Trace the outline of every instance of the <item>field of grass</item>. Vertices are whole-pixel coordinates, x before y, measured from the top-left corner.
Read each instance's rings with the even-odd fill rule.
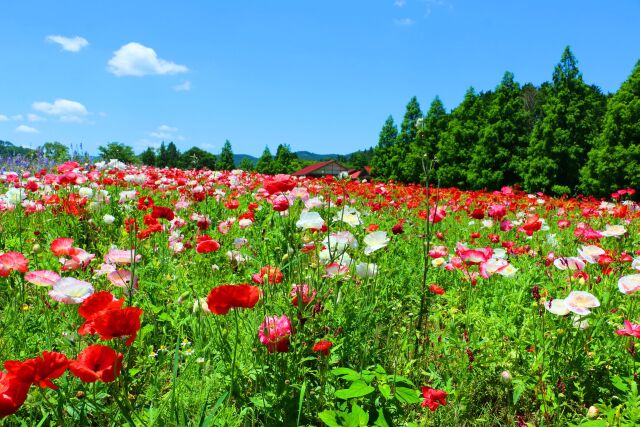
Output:
[[[187,171],[111,164],[86,167],[71,162],[37,173],[3,173],[0,177],[0,368],[0,425],[258,426],[501,426],[628,426],[640,424],[636,338],[640,336],[636,290],[640,290],[638,219],[640,212],[633,190],[621,190],[608,199],[557,199],[507,188],[494,192],[474,192],[333,179],[301,179],[241,172]]]

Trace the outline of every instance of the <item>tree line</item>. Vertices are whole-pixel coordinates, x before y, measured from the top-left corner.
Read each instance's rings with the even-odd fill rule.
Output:
[[[461,103],[449,113],[437,96],[424,115],[415,96],[409,102],[399,130],[391,115],[384,123],[371,162],[373,175],[378,178],[406,182],[424,182],[428,174],[430,183],[468,189],[497,189],[506,185],[519,185],[527,191],[541,191],[558,195],[578,193],[604,195],[621,188],[640,186],[640,60],[630,75],[615,94],[605,94],[596,86],[585,83],[579,70],[575,56],[567,46],[553,72],[552,81],[536,86],[530,83],[518,84],[511,72],[506,72],[494,91],[478,92],[472,87],[468,89]]]

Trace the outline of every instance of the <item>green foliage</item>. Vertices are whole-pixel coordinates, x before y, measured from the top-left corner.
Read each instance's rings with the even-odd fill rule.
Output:
[[[274,160],[272,155],[268,146],[266,146],[261,156],[256,163],[255,170],[260,173],[269,174],[274,174],[274,163],[273,165]]]
[[[581,171],[582,183],[581,189],[589,194],[604,195],[622,188],[629,187],[636,188],[640,187],[640,61],[638,61],[628,79],[623,83],[618,91],[608,100],[606,112],[603,121],[602,131],[595,140],[594,148],[590,151],[587,163]]]
[[[69,152],[69,148],[65,145],[59,142],[46,142],[41,148],[43,153],[45,157],[58,163],[62,163],[70,159]]]
[[[179,167],[182,169],[203,169],[216,170],[216,156],[210,153],[197,147],[193,147],[180,155]]]
[[[391,177],[393,165],[390,161],[391,160],[392,150],[396,142],[398,135],[398,130],[391,115],[386,120],[384,125],[380,133],[378,143],[374,150],[371,162],[373,176],[382,179],[390,179]]]
[[[397,137],[396,143],[391,146],[389,153],[389,165],[390,173],[389,178],[400,182],[408,182],[415,177],[415,171],[411,168],[410,163],[406,163],[407,154],[411,152],[413,146],[417,144],[415,141],[418,135],[418,131],[422,117],[422,112],[416,97],[412,97],[406,107],[405,115],[401,124],[400,132]]]
[[[235,165],[232,148],[230,141],[226,140],[224,145],[218,158],[217,166],[219,170],[227,170],[227,171],[235,169]]]
[[[480,130],[479,138],[471,151],[471,159],[469,163],[467,181],[470,188],[479,189],[483,188],[496,189],[503,185],[513,185],[523,181],[517,170],[526,158],[526,151],[528,135],[528,114],[524,107],[524,98],[519,84],[514,81],[514,74],[506,72],[500,84],[497,88],[485,113],[486,117],[486,122]]]
[[[467,172],[473,150],[478,143],[480,131],[485,121],[486,108],[489,103],[490,94],[477,94],[473,88],[469,88],[461,104],[452,111],[445,136],[439,141],[437,155],[437,176],[441,186],[467,187]]]
[[[153,166],[157,166],[157,160],[156,156],[155,151],[153,148],[149,147],[146,149],[138,156],[140,160],[143,165]]]
[[[138,159],[134,152],[132,147],[118,142],[111,142],[106,146],[102,146],[98,147],[100,154],[100,158],[103,160],[108,161],[112,159],[116,159],[122,162],[127,163],[136,163]]]
[[[284,144],[280,144],[277,148],[275,157],[273,160],[272,167],[273,173],[283,173],[288,174],[294,172],[300,168],[300,164],[296,155],[291,152],[289,145]]]
[[[536,123],[532,132],[527,153],[527,162],[524,177],[525,188],[531,191],[550,191],[553,185],[566,186],[573,192],[579,184],[580,170],[585,163],[593,140],[597,134],[604,111],[605,97],[598,88],[586,85],[577,67],[577,61],[568,46],[553,73],[553,83],[549,94],[543,106],[544,118]]]

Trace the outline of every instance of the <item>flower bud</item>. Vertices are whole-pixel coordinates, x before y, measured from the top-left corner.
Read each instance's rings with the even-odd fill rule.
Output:
[[[508,370],[504,370],[501,374],[501,381],[506,384],[509,383],[512,379],[512,377],[509,371]]]
[[[591,419],[595,418],[598,415],[599,411],[596,407],[592,405],[592,406],[589,407],[587,413],[587,417]]]

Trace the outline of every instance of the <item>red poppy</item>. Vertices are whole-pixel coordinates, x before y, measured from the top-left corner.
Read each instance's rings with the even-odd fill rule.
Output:
[[[391,230],[394,235],[400,234],[404,233],[404,227],[402,222],[399,222],[393,226]]]
[[[422,395],[424,399],[421,405],[423,407],[428,407],[431,411],[435,411],[439,405],[446,405],[447,393],[442,390],[438,390],[428,387],[421,387]]]
[[[263,284],[265,276],[268,284],[272,284],[281,283],[284,277],[280,269],[274,266],[266,265],[260,269],[260,272],[256,275],[252,275],[252,279],[255,283],[259,284]]]
[[[26,400],[29,388],[31,383],[22,381],[14,376],[0,371],[0,419],[7,416],[14,414]]]
[[[314,344],[312,348],[313,351],[321,354],[325,356],[328,356],[331,348],[332,348],[333,344],[331,341],[325,340],[321,340]]]
[[[0,277],[8,277],[11,271],[18,271],[22,273],[28,272],[28,261],[22,253],[18,252],[8,252],[0,255]]]
[[[220,248],[220,244],[218,241],[214,240],[204,240],[200,242],[199,242],[196,247],[196,252],[199,253],[206,253],[218,251]]]
[[[111,348],[103,345],[96,344],[87,347],[78,355],[77,360],[70,361],[69,366],[71,373],[85,383],[89,383],[97,381],[105,382],[112,382],[119,375],[122,364],[123,355]]]
[[[50,248],[54,255],[59,256],[69,256],[72,248],[73,242],[73,238],[57,238],[50,244]]]
[[[431,284],[429,288],[430,292],[437,295],[441,295],[445,293],[445,290],[441,287],[435,284]]]
[[[529,215],[526,222],[521,227],[525,232],[528,236],[532,236],[534,232],[540,230],[542,226],[542,221],[540,221],[540,219],[538,215]]]
[[[283,195],[278,195],[280,196],[275,197],[272,202],[274,211],[281,212],[285,211],[289,208],[290,204],[288,199],[287,197]]]
[[[209,294],[207,300],[208,307],[211,312],[220,315],[227,314],[231,308],[253,308],[257,303],[260,297],[260,291],[258,287],[253,286],[246,284],[240,284],[238,285],[221,285],[212,289]]]
[[[264,181],[263,188],[270,194],[275,194],[280,192],[284,192],[292,190],[296,186],[296,182],[291,179],[291,176],[284,174],[278,174],[273,177],[269,179]]]
[[[63,353],[44,351],[41,356],[21,361],[10,360],[5,362],[4,366],[7,372],[23,382],[35,385],[42,388],[50,388],[56,390],[58,387],[50,380],[58,378],[66,371],[69,361]]]
[[[109,310],[120,309],[124,303],[124,299],[116,299],[109,291],[101,291],[95,293],[82,302],[78,309],[78,314],[87,320],[83,324],[78,331],[78,335],[92,334],[96,333],[93,323],[94,319],[101,314]]]
[[[172,221],[175,217],[175,215],[173,211],[169,208],[161,206],[154,206],[151,215],[155,218],[163,218],[169,221]]]
[[[96,333],[100,334],[100,339],[105,340],[111,339],[117,337],[129,337],[126,342],[126,346],[130,346],[136,337],[141,325],[140,317],[144,310],[137,307],[129,307],[122,309],[108,310],[103,312],[93,319],[93,327]]]

